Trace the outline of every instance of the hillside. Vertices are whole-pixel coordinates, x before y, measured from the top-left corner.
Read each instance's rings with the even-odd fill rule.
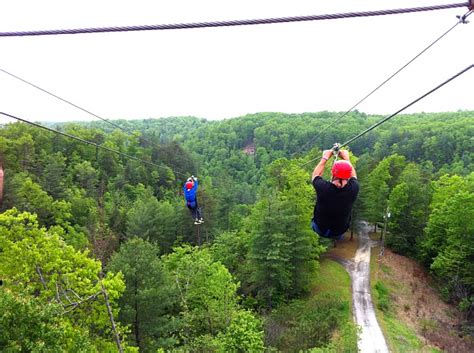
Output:
[[[443,352],[461,353],[474,351],[474,340],[462,328],[463,316],[456,307],[443,301],[439,292],[436,287],[432,278],[420,264],[406,257],[394,253],[389,249],[385,249],[383,257],[379,257],[379,247],[373,248],[371,279],[374,285],[378,282],[384,283],[388,289],[389,302],[386,310],[378,310],[378,316],[388,337],[393,352],[402,352],[407,351],[407,347],[415,347],[418,351],[431,352],[428,347],[436,347]],[[377,290],[373,290],[376,302],[378,299]],[[406,328],[399,327],[400,324]]]
[[[456,307],[443,301],[439,292],[436,288],[433,279],[420,264],[413,260],[395,253],[389,249],[385,248],[384,255],[380,257],[380,245],[372,247],[371,258],[371,267],[372,297],[376,306],[377,316],[389,346],[391,352],[437,352],[458,353],[474,351],[474,339],[462,329],[462,315]],[[348,237],[329,250],[328,257],[338,262],[352,261],[355,256],[358,244],[358,235],[355,233],[353,242]],[[389,306],[385,309],[384,304],[380,305],[380,294],[374,287],[377,282],[382,282],[388,289]],[[380,233],[371,233],[372,239],[379,241]]]
[[[309,178],[324,149],[356,135],[382,118],[354,111],[339,124],[318,135],[339,114],[330,112],[298,114],[262,113],[221,121],[208,121],[191,117],[119,122],[135,134],[100,123],[78,123],[52,126],[76,139],[22,123],[8,124],[0,128],[0,161],[4,171],[4,190],[0,218],[0,299],[0,327],[9,327],[8,336],[0,336],[0,348],[23,350],[42,342],[53,350],[102,352],[118,348],[127,351],[207,351],[211,352],[281,350],[291,352],[293,346],[317,352],[343,351],[355,346],[357,330],[350,318],[349,288],[333,287],[334,277],[346,284],[348,276],[341,267],[327,259],[329,253],[352,259],[355,241],[338,243],[335,249],[330,242],[316,235],[309,225],[315,204],[315,191]],[[474,112],[401,115],[352,143],[348,155],[356,170],[361,190],[352,210],[352,227],[365,220],[372,224],[385,222],[388,230],[386,244],[399,258],[387,251],[387,262],[372,270],[372,293],[389,345],[395,351],[424,347],[429,339],[432,346],[463,347],[461,341],[450,342],[447,327],[452,324],[467,336],[473,336],[474,308],[474,147]],[[183,196],[183,183],[193,174],[199,181],[198,197],[205,223],[195,224]],[[434,299],[434,292],[455,309],[446,314],[424,304],[436,303],[435,308],[449,308]],[[434,284],[432,291],[427,293],[424,274],[429,272]],[[329,162],[322,177],[331,178]],[[411,271],[405,274],[396,264],[402,264]]]

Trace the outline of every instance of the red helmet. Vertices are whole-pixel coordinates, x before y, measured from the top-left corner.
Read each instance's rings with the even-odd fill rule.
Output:
[[[335,178],[342,179],[348,179],[351,177],[352,171],[352,166],[349,161],[341,160],[340,161],[336,161],[333,165],[332,170],[332,174]]]
[[[189,181],[185,184],[185,188],[188,190],[192,189],[193,187],[193,183]]]

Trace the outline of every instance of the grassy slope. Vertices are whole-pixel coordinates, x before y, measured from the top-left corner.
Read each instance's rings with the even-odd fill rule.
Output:
[[[372,248],[371,259],[371,278],[372,296],[376,309],[376,315],[389,345],[390,350],[395,353],[414,352],[465,352],[472,351],[473,347],[452,328],[458,325],[459,314],[456,309],[441,301],[437,292],[430,284],[429,277],[416,262],[387,250],[382,258],[379,257],[379,247]],[[384,296],[375,287],[378,281],[389,292]],[[386,310],[380,310],[379,306],[386,304]]]
[[[357,339],[356,332],[352,332],[347,326],[353,322],[351,306],[352,306],[351,287],[349,274],[345,270],[343,266],[327,258],[321,260],[320,267],[315,275],[310,293],[307,298],[297,301],[301,305],[295,306],[290,305],[281,307],[273,314],[271,318],[267,318],[266,332],[267,336],[267,344],[274,347],[272,351],[285,352],[296,352],[295,347],[295,342],[301,344],[304,339],[299,331],[292,331],[297,327],[302,327],[297,325],[298,317],[302,316],[304,317],[311,312],[314,308],[315,303],[326,298],[338,298],[342,301],[348,304],[344,309],[342,316],[345,320],[340,327],[343,331],[337,329],[333,332],[330,346],[323,349],[316,349],[315,352],[351,352],[350,346],[355,344]],[[311,323],[309,320],[308,324],[317,330],[318,322]],[[311,328],[307,333],[309,334],[313,333]],[[314,352],[311,348],[309,351]]]

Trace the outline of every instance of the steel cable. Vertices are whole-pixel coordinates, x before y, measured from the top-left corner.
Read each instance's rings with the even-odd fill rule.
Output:
[[[458,16],[459,19],[456,24],[451,27],[435,40],[416,55],[404,65],[401,67],[394,73],[385,80],[369,93],[361,99],[345,112],[328,125],[318,132],[316,136],[311,140],[314,141],[319,137],[326,131],[340,121],[355,108],[364,101],[368,98],[409,65],[444,37],[461,23],[467,23],[466,19],[472,14],[471,10],[462,16]],[[303,150],[309,145],[310,141],[302,148]],[[297,154],[297,152],[293,154],[293,156]]]
[[[423,99],[429,95],[445,85],[474,67],[474,64],[472,64],[437,86],[411,102],[400,109],[394,113],[384,118],[380,121],[374,124],[365,130],[354,137],[343,143],[339,145],[341,148],[350,144],[367,133],[379,126],[400,113],[414,104]],[[316,157],[306,162],[300,166],[302,167],[314,161],[320,157]]]
[[[4,69],[0,68],[0,71],[18,80],[39,90],[67,104],[71,105],[71,106],[105,122],[117,128],[130,135],[138,138],[143,140],[153,146],[153,142],[146,138],[144,136],[129,129],[121,126],[108,119],[102,117],[76,104],[53,93],[39,86]],[[190,161],[188,157],[184,157],[185,160]]]
[[[221,21],[169,24],[148,25],[115,27],[89,28],[66,29],[50,30],[26,31],[0,32],[0,37],[36,36],[55,35],[80,34],[115,32],[145,31],[156,30],[165,30],[188,29],[204,28],[225,27],[251,25],[270,24],[311,21],[340,19],[362,17],[369,17],[387,15],[440,10],[472,6],[469,2],[447,4],[421,7],[383,10],[354,12],[317,15],[274,18]]]
[[[39,128],[73,139],[82,143],[90,145],[125,157],[131,159],[138,161],[145,164],[160,168],[164,168],[173,170],[174,173],[186,176],[188,175],[174,170],[168,167],[163,166],[149,161],[144,160],[139,158],[122,152],[102,145],[100,145],[94,142],[83,139],[74,135],[59,131],[24,119],[2,112],[0,114],[5,116],[33,126]]]

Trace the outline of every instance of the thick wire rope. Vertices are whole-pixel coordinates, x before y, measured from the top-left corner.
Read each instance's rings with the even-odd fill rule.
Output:
[[[77,109],[82,111],[96,118],[100,119],[100,120],[113,126],[132,136],[139,138],[153,146],[153,142],[138,133],[127,128],[121,126],[108,119],[102,117],[76,104],[53,93],[35,84],[4,69],[0,68],[0,71],[18,80],[39,90],[63,102],[72,106]],[[191,161],[188,158],[184,157],[187,161]]]
[[[120,155],[129,159],[132,159],[140,162],[146,164],[156,167],[161,168],[166,168],[167,170],[171,169],[175,173],[180,175],[187,176],[186,174],[176,171],[171,168],[162,166],[152,162],[144,160],[139,158],[122,152],[102,145],[100,145],[94,142],[83,139],[74,135],[63,132],[53,129],[47,127],[6,113],[0,111],[0,115],[2,115],[22,122],[41,129],[73,139],[82,143],[86,144]]]
[[[42,88],[37,85],[3,69],[0,67],[0,71],[14,78],[35,88],[53,97],[82,111],[103,121],[123,131],[133,135],[140,138],[140,135],[115,123],[92,112],[75,104],[70,101],[63,98],[47,90]]]
[[[268,24],[309,21],[341,19],[359,17],[366,17],[408,13],[449,9],[461,7],[470,7],[473,3],[466,2],[449,4],[410,8],[356,12],[303,16],[284,17],[280,18],[256,19],[221,21],[171,24],[151,25],[134,26],[114,27],[90,28],[69,29],[49,30],[27,31],[0,32],[0,37],[36,36],[53,35],[78,34],[83,34],[113,32],[147,31],[154,30],[194,29],[199,28],[225,27],[251,25]]]
[[[339,149],[340,148],[347,146],[356,140],[364,135],[387,121],[400,113],[414,104],[423,99],[429,95],[445,85],[463,74],[474,67],[474,63],[459,72],[450,78],[446,80],[437,86],[411,102],[400,109],[394,113],[388,116],[376,123],[357,135],[345,142],[339,145]],[[301,165],[301,167],[314,161],[321,157],[317,157],[310,160]]]
[[[385,80],[369,93],[361,99],[344,113],[335,119],[335,120],[318,132],[316,136],[302,148],[304,150],[310,143],[318,138],[326,131],[340,121],[355,108],[388,82],[419,57],[449,33],[461,23],[465,24],[468,23],[466,20],[472,13],[472,9],[462,16],[458,16],[458,22],[450,28],[410,60],[406,64],[401,67],[394,73]],[[298,152],[294,152],[293,156],[297,154]]]
[[[446,80],[434,88],[424,94],[410,103],[405,106],[394,113],[386,117],[380,121],[373,125],[354,137],[345,142],[341,144],[341,147],[347,146],[370,131],[392,118],[419,101],[423,99],[429,95],[445,85],[463,74],[474,67],[474,64],[471,65],[462,70],[450,78]]]

